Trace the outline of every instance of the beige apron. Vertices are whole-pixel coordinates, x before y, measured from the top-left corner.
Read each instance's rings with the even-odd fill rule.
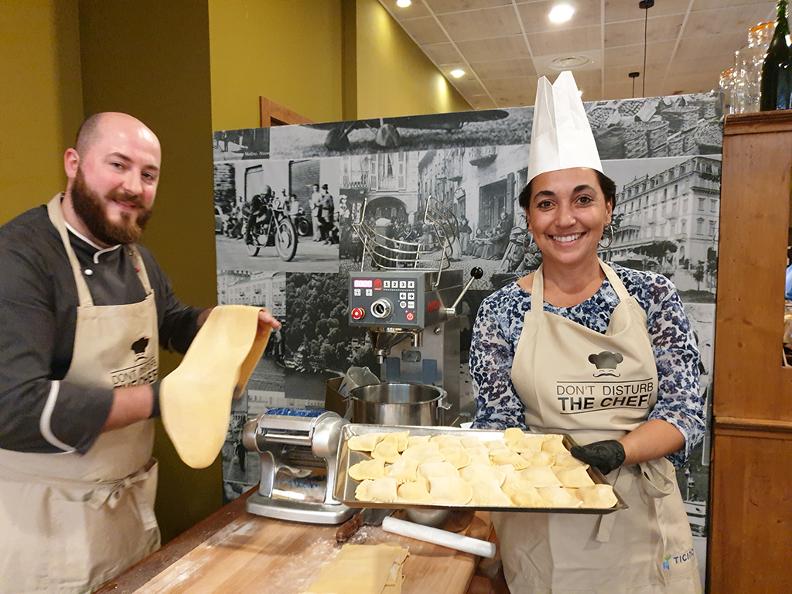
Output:
[[[507,581],[512,594],[570,593],[699,593],[701,588],[689,525],[671,463],[664,458],[638,465],[623,466],[607,476],[630,508],[605,515],[514,513],[493,514]],[[645,313],[611,268],[599,261],[619,300],[604,335],[560,316],[543,311],[543,275],[541,265],[534,276],[530,311],[526,313],[511,372],[512,381],[525,406],[526,423],[533,431],[568,433],[581,445],[604,439],[618,439],[645,421],[657,398],[657,371],[647,330]]]
[[[84,592],[115,576],[160,546],[160,536],[153,509],[157,479],[157,464],[151,457],[154,430],[152,421],[142,421],[118,430],[102,433],[85,455],[79,455],[51,433],[46,419],[55,406],[53,392],[42,416],[42,433],[66,451],[62,454],[39,454],[0,450],[0,592]],[[123,246],[134,259],[139,277],[147,296],[139,303],[111,306],[95,306],[68,237],[60,205],[60,195],[47,204],[50,219],[59,232],[73,269],[79,300],[72,362],[64,381],[87,387],[110,388],[153,383],[158,373],[158,329],[155,300],[140,254],[134,246]]]

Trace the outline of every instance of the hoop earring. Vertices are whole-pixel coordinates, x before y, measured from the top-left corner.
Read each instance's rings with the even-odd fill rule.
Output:
[[[605,227],[605,231],[603,232],[603,238],[606,231],[609,231],[609,237],[606,245],[601,244],[603,243],[598,242],[598,246],[603,250],[608,249],[612,245],[614,238],[614,233],[613,228],[611,224],[610,224]]]

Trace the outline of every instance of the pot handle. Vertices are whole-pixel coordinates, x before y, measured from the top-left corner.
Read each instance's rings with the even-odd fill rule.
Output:
[[[452,408],[452,404],[447,400],[447,392],[441,389],[441,395],[438,401],[438,421],[440,425],[445,425],[446,421],[445,417],[446,415],[446,411],[448,411]]]
[[[346,405],[346,408],[342,418],[348,421],[352,422],[353,402],[351,398],[347,395],[348,396],[343,396],[344,401]]]

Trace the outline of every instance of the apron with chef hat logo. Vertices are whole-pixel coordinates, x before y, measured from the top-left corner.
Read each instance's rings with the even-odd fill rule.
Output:
[[[147,420],[101,434],[84,456],[59,441],[42,420],[42,433],[65,450],[63,454],[40,454],[0,450],[0,524],[4,528],[0,541],[0,592],[84,592],[115,576],[159,547],[160,535],[153,509],[157,482],[157,463],[151,456],[154,432],[153,421]],[[112,388],[153,383],[158,373],[158,328],[155,299],[141,256],[135,246],[120,247],[129,251],[147,296],[143,301],[127,305],[95,306],[68,237],[58,195],[47,206],[50,219],[60,235],[74,273],[79,300],[72,361],[64,381],[89,388]],[[49,417],[56,402],[56,382],[41,418]]]
[[[512,594],[655,593],[684,594],[702,591],[688,521],[671,463],[664,458],[616,469],[606,477],[630,508],[606,514],[522,513],[493,513],[506,578]],[[511,374],[512,383],[525,405],[525,422],[534,432],[567,434],[582,445],[605,439],[618,439],[644,422],[656,401],[658,377],[644,312],[609,265],[599,263],[619,299],[604,335],[560,316],[543,311],[543,275],[541,265],[534,275],[531,303],[515,353]]]

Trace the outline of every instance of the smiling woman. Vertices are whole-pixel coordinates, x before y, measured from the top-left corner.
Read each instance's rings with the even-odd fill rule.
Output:
[[[578,280],[586,278],[586,270],[595,270],[592,279],[601,278],[597,258],[598,244],[604,234],[605,227],[610,224],[615,200],[615,184],[601,172],[588,168],[572,168],[561,170],[544,172],[532,179],[520,195],[519,202],[525,210],[529,228],[544,257],[546,276],[559,266],[563,266],[566,277],[574,276]],[[548,297],[552,299],[553,291],[549,282],[547,288]]]
[[[669,280],[657,274],[607,265],[597,257],[598,248],[615,206],[615,185],[604,173],[576,85],[570,72],[563,72],[552,86],[545,78],[539,80],[526,187],[518,198],[544,262],[535,272],[493,293],[482,302],[473,331],[470,352],[470,369],[476,395],[475,427],[502,429],[518,425],[539,433],[569,433],[581,446],[572,448],[571,455],[602,471],[629,507],[605,521],[590,515],[493,514],[510,591],[531,592],[586,590],[597,583],[597,592],[628,591],[701,592],[696,559],[689,554],[682,563],[662,569],[664,555],[682,557],[692,549],[692,537],[671,463],[681,464],[703,435],[703,404],[698,391],[698,350],[679,297]],[[565,387],[589,387],[586,397],[570,395]]]

